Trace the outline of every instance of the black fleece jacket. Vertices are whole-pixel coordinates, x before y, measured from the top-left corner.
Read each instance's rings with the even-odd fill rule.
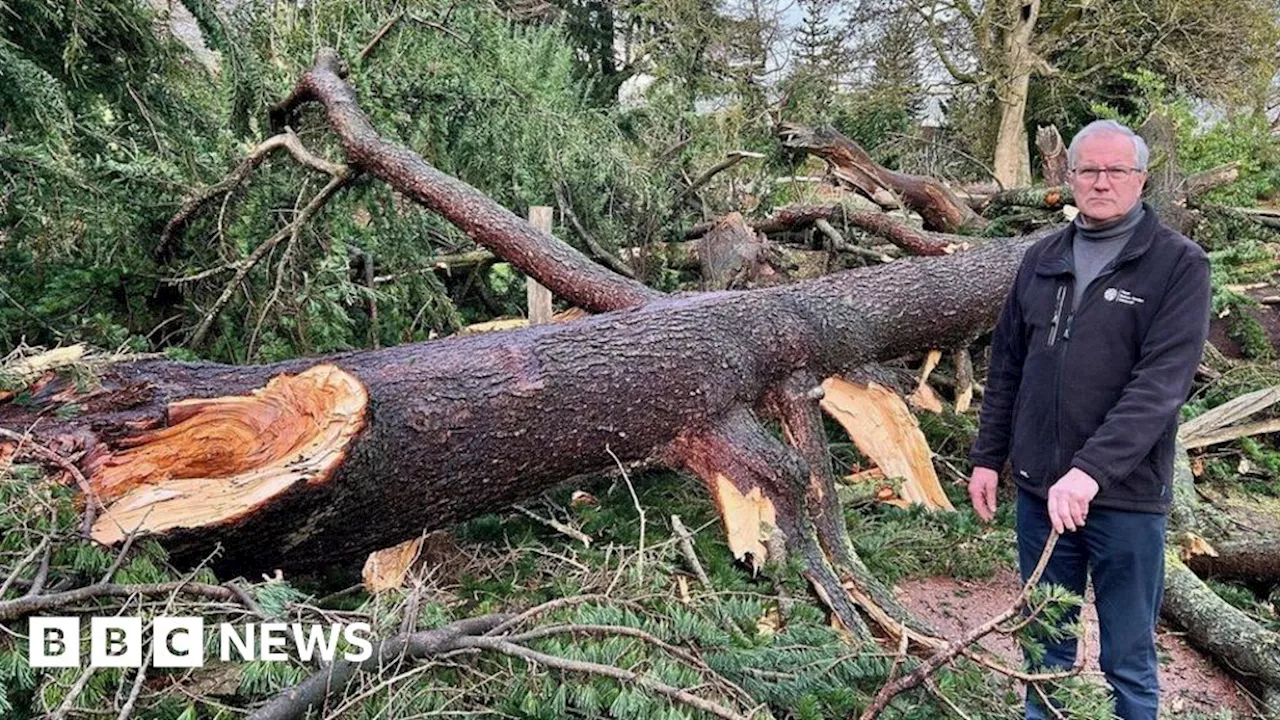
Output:
[[[1090,284],[1077,307],[1073,307],[1074,279],[1071,257],[1073,225],[1038,242],[1027,251],[995,329],[977,439],[970,455],[974,465],[1000,471],[1009,459],[1016,484],[1040,497],[1072,466],[1094,477],[1101,488],[1092,505],[1134,511],[1165,513],[1170,507],[1175,437],[1180,407],[1189,394],[1208,331],[1211,292],[1209,260],[1200,246],[1161,224],[1149,205],[1144,218],[1117,257]]]

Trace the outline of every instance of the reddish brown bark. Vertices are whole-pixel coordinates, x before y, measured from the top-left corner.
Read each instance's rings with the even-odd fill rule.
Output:
[[[370,397],[365,427],[348,448],[346,458],[325,482],[294,484],[253,513],[224,523],[167,531],[162,539],[179,555],[194,558],[223,543],[226,563],[255,568],[314,567],[353,558],[415,536],[424,528],[443,527],[536,494],[567,477],[611,467],[610,449],[625,461],[662,457],[676,465],[688,463],[669,449],[677,437],[714,430],[735,412],[757,407],[768,392],[801,367],[822,378],[922,347],[958,341],[990,324],[1027,242],[1002,242],[983,250],[925,261],[898,261],[882,268],[855,270],[780,288],[690,295],[657,300],[635,309],[521,330],[252,367],[148,361],[117,364],[106,373],[95,411],[68,422],[41,422],[37,437],[67,453],[86,450],[106,468],[105,457],[122,454],[139,427],[160,427],[175,421],[167,405],[185,400],[247,394],[283,374],[296,374],[325,362],[357,378]],[[0,404],[0,426],[22,431],[46,408],[38,404],[59,391],[54,383],[29,406]]]

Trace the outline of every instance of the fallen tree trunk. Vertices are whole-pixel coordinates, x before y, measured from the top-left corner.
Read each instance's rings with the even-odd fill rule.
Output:
[[[1197,554],[1187,560],[1187,565],[1200,577],[1240,580],[1251,582],[1273,583],[1280,582],[1280,539],[1260,539],[1219,543],[1212,544],[1214,553]]]
[[[0,424],[22,431],[36,424],[34,440],[77,461],[87,477],[85,494],[102,505],[91,534],[109,544],[137,533],[152,535],[185,564],[222,548],[213,565],[227,570],[312,569],[362,559],[367,553],[538,494],[576,474],[601,471],[622,461],[650,461],[690,471],[706,483],[722,514],[734,553],[762,561],[764,536],[777,532],[804,562],[807,576],[850,633],[870,637],[857,607],[888,632],[932,648],[940,645],[865,568],[852,549],[837,500],[818,404],[821,379],[921,348],[958,344],[991,324],[1030,240],[996,241],[976,251],[849,271],[785,287],[667,297],[598,266],[411,152],[379,138],[339,74],[336,54],[324,50],[276,115],[285,118],[298,102],[321,101],[351,165],[441,213],[484,245],[577,306],[613,312],[515,331],[247,367],[149,360],[102,367],[100,387],[83,392],[68,381],[49,381],[22,404],[0,404]],[[786,444],[767,430],[760,417],[780,421]],[[75,404],[80,413],[50,413]]]
[[[1260,694],[1270,718],[1280,712],[1280,636],[1266,629],[1253,619],[1224,600],[1190,570],[1172,551],[1166,554],[1166,575],[1162,614],[1186,630],[1187,637],[1193,644],[1211,654],[1226,666],[1262,685]]]
[[[654,301],[636,309],[515,331],[250,367],[152,360],[106,367],[99,389],[85,395],[54,382],[29,405],[0,404],[0,425],[21,431],[52,408],[76,404],[86,411],[68,422],[42,421],[36,438],[66,455],[88,450],[83,466],[105,506],[93,534],[105,542],[117,542],[135,527],[157,533],[177,555],[193,559],[222,543],[226,563],[254,568],[313,567],[361,557],[366,553],[529,497],[570,476],[612,467],[611,450],[626,461],[661,457],[680,465],[668,446],[681,435],[713,429],[724,416],[759,405],[765,393],[802,367],[821,379],[921,347],[964,338],[991,322],[1027,242],[1002,242],[981,250],[928,261],[909,260],[772,289],[693,295]],[[325,461],[298,469],[287,466],[294,453],[310,449]]]
[[[1172,508],[1169,521],[1165,584],[1161,613],[1164,618],[1185,629],[1188,639],[1196,646],[1209,653],[1225,666],[1242,675],[1256,685],[1269,717],[1280,716],[1280,635],[1267,629],[1251,617],[1223,599],[1183,562],[1177,550],[1189,533],[1193,536],[1198,529],[1194,477],[1184,448],[1178,446],[1175,455]],[[1192,556],[1193,564],[1201,561]]]

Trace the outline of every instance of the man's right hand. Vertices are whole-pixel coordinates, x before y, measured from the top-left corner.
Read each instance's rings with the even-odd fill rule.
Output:
[[[994,470],[988,468],[974,466],[968,486],[969,494],[974,508],[978,516],[983,520],[989,522],[993,520],[996,512],[997,500],[996,492],[998,480],[998,473]]]

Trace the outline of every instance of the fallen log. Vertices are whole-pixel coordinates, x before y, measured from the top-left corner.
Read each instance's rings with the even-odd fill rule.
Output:
[[[1280,714],[1280,635],[1267,629],[1247,614],[1225,601],[1184,563],[1177,550],[1183,536],[1198,531],[1197,502],[1192,471],[1184,448],[1179,445],[1175,454],[1172,507],[1169,520],[1165,583],[1160,615],[1186,631],[1186,636],[1192,644],[1209,653],[1225,666],[1242,675],[1259,691],[1268,717]],[[1192,557],[1192,563],[1208,562]]]
[[[1280,582],[1280,539],[1258,539],[1217,543],[1212,544],[1213,553],[1195,554],[1187,560],[1187,565],[1200,577],[1238,580],[1270,584]]]
[[[783,123],[777,132],[786,146],[803,150],[823,159],[828,165],[830,173],[841,183],[851,187],[885,209],[907,208],[921,215],[926,229],[947,233],[976,232],[986,226],[986,220],[976,213],[950,190],[933,178],[892,171],[876,163],[860,145],[830,127],[814,128],[791,123]]]
[[[224,571],[303,570],[362,560],[368,553],[536,495],[573,476],[613,468],[619,460],[653,462],[689,471],[705,482],[720,508],[735,554],[761,561],[765,537],[778,532],[844,626],[858,637],[871,636],[857,609],[887,632],[930,648],[941,645],[868,571],[852,549],[837,500],[815,389],[823,379],[924,347],[957,345],[992,323],[1030,239],[990,242],[978,250],[843,272],[798,284],[761,290],[666,296],[608,271],[402,147],[379,139],[338,70],[336,54],[323,50],[276,116],[287,117],[301,101],[321,102],[352,166],[431,208],[569,302],[602,314],[513,331],[246,367],[155,360],[116,363],[101,368],[98,386],[84,393],[67,380],[55,380],[22,404],[0,403],[0,426],[34,430],[40,443],[76,460],[91,485],[86,502],[101,503],[92,536],[111,544],[140,533],[157,539],[183,564],[221,550],[213,564]],[[787,442],[780,442],[760,418],[779,420]],[[54,412],[76,404],[83,412]]]
[[[1237,423],[1280,402],[1280,386],[1274,386],[1239,396],[1184,423],[1178,428],[1178,440],[1188,449],[1194,449],[1260,433],[1280,430],[1275,421],[1271,420],[1241,425]]]
[[[915,255],[944,255],[971,245],[975,239],[966,236],[928,231],[913,227],[884,213],[854,210],[838,204],[825,205],[800,205],[783,207],[767,218],[752,221],[749,226],[757,232],[767,234],[802,231],[821,221],[855,227],[882,238]],[[722,219],[699,223],[686,232],[685,239],[690,240],[700,238],[712,231]]]
[[[711,428],[736,409],[757,406],[765,393],[801,367],[823,378],[923,346],[966,337],[992,320],[1026,242],[1000,242],[978,251],[925,261],[908,260],[777,288],[684,296],[559,324],[260,366],[243,367],[158,360],[118,363],[105,368],[93,396],[95,411],[62,422],[43,421],[35,435],[66,454],[88,451],[82,464],[105,506],[93,533],[104,542],[117,542],[136,527],[161,536],[176,554],[195,557],[222,542],[227,561],[259,568],[317,566],[349,559],[531,496],[572,475],[612,467],[608,447],[626,461],[668,454],[667,446],[682,434]],[[56,381],[25,405],[0,404],[0,426],[25,430],[39,415],[86,399]]]

